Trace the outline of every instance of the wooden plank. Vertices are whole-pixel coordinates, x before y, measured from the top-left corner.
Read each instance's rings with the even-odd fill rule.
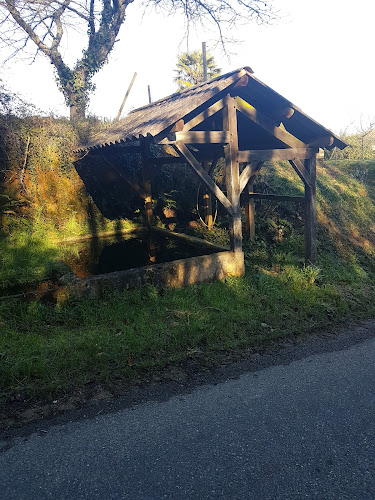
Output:
[[[284,129],[280,127],[276,126],[275,122],[270,118],[264,115],[240,97],[235,97],[236,101],[237,109],[245,116],[265,130],[267,132],[288,146],[294,148],[306,148],[306,144],[305,144]]]
[[[226,105],[223,109],[223,128],[230,133],[230,142],[224,147],[226,170],[226,183],[227,195],[232,207],[232,216],[230,222],[230,232],[231,250],[236,251],[242,250],[242,227],[240,203],[240,187],[239,172],[238,149],[237,111],[236,104],[236,98],[232,97],[229,94],[226,99]]]
[[[315,148],[289,148],[287,149],[259,150],[253,150],[239,151],[239,161],[245,163],[257,160],[268,161],[283,161],[290,160],[311,158],[315,156]]]
[[[258,173],[264,162],[263,161],[247,165],[242,172],[239,179],[240,185],[240,193],[242,193],[244,189],[252,177],[256,175]]]
[[[289,162],[299,177],[300,177],[304,184],[309,186],[311,185],[311,181],[309,173],[306,169],[304,165],[300,160],[296,159],[294,160],[290,160]]]
[[[310,177],[310,185],[305,185],[305,229],[304,233],[305,239],[305,260],[306,264],[312,263],[313,265],[316,261],[317,250],[316,233],[316,158],[305,160],[305,168]]]
[[[252,241],[254,241],[255,237],[255,206],[254,199],[250,198],[250,193],[253,193],[254,183],[254,177],[247,183],[247,193],[245,205],[245,233],[246,237]]]
[[[229,200],[221,190],[209,176],[205,171],[200,164],[189,150],[184,143],[178,141],[175,145],[176,149],[181,153],[197,174],[213,193],[231,215],[233,210],[231,202]]]
[[[188,131],[195,127],[222,109],[225,105],[225,100],[221,99],[200,113],[195,117],[185,124],[183,128],[183,131]]]
[[[268,194],[249,192],[248,195],[250,199],[259,200],[279,201],[303,203],[305,201],[305,197],[303,196],[294,196],[284,195]]]
[[[229,143],[230,137],[228,131],[195,131],[193,132],[189,131],[187,132],[177,132],[173,134],[168,134],[168,140],[173,143],[176,142],[183,142],[186,144],[224,144]]]

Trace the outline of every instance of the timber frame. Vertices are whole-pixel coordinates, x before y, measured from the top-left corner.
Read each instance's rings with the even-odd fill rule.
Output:
[[[246,67],[140,109],[130,114],[112,136],[106,137],[87,147],[84,158],[77,162],[77,169],[80,174],[92,162],[113,168],[144,200],[146,225],[153,225],[152,201],[152,181],[162,164],[187,163],[206,188],[205,201],[205,218],[209,226],[212,221],[212,195],[222,204],[229,216],[230,248],[233,252],[241,252],[243,235],[241,215],[245,213],[245,238],[255,239],[254,206],[256,200],[281,201],[303,203],[305,208],[305,259],[307,263],[315,263],[316,256],[316,160],[324,156],[321,148],[346,147],[344,143],[329,131],[305,115],[295,106],[254,77],[250,68]],[[304,197],[254,193],[254,180],[265,162],[287,161],[300,178],[304,186]],[[140,154],[142,170],[142,184],[136,184],[128,175],[118,159],[120,154]],[[225,192],[213,179],[212,175],[219,158],[224,158],[225,182]],[[245,203],[241,210],[241,192]],[[133,122],[134,134],[129,133]],[[208,94],[202,97],[203,91]]]

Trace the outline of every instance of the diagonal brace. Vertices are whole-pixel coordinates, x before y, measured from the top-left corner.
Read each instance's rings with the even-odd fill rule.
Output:
[[[264,162],[262,161],[258,161],[260,162],[252,163],[248,164],[241,173],[239,181],[240,185],[240,192],[241,194],[252,176],[256,175],[258,173]]]
[[[293,160],[289,160],[289,162],[293,168],[304,184],[308,186],[309,187],[311,187],[311,177],[309,173],[306,169],[304,165],[301,160],[297,159]]]
[[[211,178],[203,168],[198,161],[186,146],[183,142],[176,142],[175,147],[183,156],[197,174],[222,204],[231,216],[233,213],[233,208],[231,203],[222,191]]]

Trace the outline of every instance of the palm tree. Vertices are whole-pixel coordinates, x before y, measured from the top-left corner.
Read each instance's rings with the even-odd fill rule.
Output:
[[[176,63],[177,69],[176,68],[177,76],[173,79],[178,85],[179,91],[186,88],[203,82],[203,60],[202,51],[199,50],[191,52],[186,52],[178,56],[177,65]],[[207,51],[206,55],[207,65],[207,74],[209,80],[221,74],[221,69],[217,67],[213,56],[211,56]]]

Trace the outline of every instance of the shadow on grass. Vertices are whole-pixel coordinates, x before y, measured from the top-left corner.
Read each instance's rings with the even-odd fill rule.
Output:
[[[18,392],[29,395],[48,394],[89,383],[103,383],[110,386],[117,381],[143,376],[171,364],[181,368],[188,364],[210,365],[218,354],[223,355],[246,349],[257,349],[277,339],[310,331],[347,318],[359,317],[364,314],[374,314],[374,291],[370,276],[357,276],[343,294],[342,282],[314,267],[301,267],[291,264],[276,266],[260,259],[255,267],[249,255],[247,275],[241,278],[229,278],[224,281],[190,286],[186,289],[166,290],[162,295],[149,285],[131,292],[111,293],[100,299],[73,299],[64,304],[53,306],[36,302],[26,303],[11,301],[0,302],[0,320],[2,324],[2,335],[0,339],[0,353],[4,353],[0,365],[0,392],[4,398]]]
[[[45,236],[32,233],[19,231],[6,237],[0,237],[0,258],[1,262],[0,271],[0,289],[6,289],[27,283],[34,283],[44,279],[53,278],[57,272],[61,271],[62,263],[57,261],[58,253],[58,248],[52,246]]]

